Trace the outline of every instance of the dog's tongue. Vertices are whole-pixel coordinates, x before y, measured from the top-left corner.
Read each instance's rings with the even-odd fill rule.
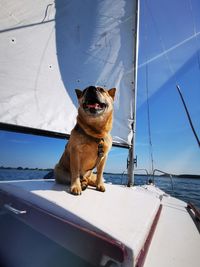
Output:
[[[88,104],[87,107],[90,108],[99,109],[100,107],[101,106],[97,103],[93,103],[95,104]]]

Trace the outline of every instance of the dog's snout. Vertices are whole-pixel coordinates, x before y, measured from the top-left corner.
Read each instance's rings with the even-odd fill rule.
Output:
[[[97,88],[94,86],[90,86],[87,88],[87,92],[91,94],[92,93],[96,93],[97,92]]]
[[[85,100],[90,102],[91,101],[96,101],[98,97],[98,91],[96,87],[92,86],[91,86],[87,88],[86,91],[85,96]]]

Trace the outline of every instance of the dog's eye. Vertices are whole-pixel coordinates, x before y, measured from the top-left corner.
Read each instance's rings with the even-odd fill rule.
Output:
[[[98,88],[100,92],[102,92],[103,94],[104,90],[103,88],[102,88]]]

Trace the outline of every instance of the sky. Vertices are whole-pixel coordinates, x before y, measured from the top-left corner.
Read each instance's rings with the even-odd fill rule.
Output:
[[[137,168],[151,171],[153,158],[153,167],[168,172],[177,174],[181,173],[200,174],[200,150],[191,130],[182,104],[176,89],[176,84],[180,85],[182,92],[190,113],[194,126],[200,139],[200,49],[200,4],[199,0],[171,0],[167,1],[149,0],[141,0],[140,17],[139,54],[138,71],[137,104],[136,132],[135,153],[138,159]],[[22,167],[53,168],[59,159],[65,147],[66,140],[22,134],[12,132],[0,131],[0,166]],[[128,150],[119,148],[113,147],[109,155],[105,171],[110,172],[123,173],[126,169]]]
[[[136,152],[139,156],[140,160],[138,164],[142,169],[145,165],[148,170],[152,168],[151,159],[151,153],[153,156],[153,167],[167,172],[176,173],[200,173],[200,150],[194,137],[190,127],[182,104],[176,88],[177,83],[180,87],[192,119],[194,127],[200,139],[200,106],[199,102],[200,98],[200,56],[199,52],[200,44],[200,19],[199,15],[200,9],[200,2],[197,0],[188,0],[164,1],[160,4],[154,0],[142,1],[141,12],[143,18],[140,22],[140,37],[138,79],[137,112],[136,145]],[[148,120],[150,123],[150,127],[152,148],[149,144],[149,135]],[[148,93],[149,111],[149,120],[148,115],[147,95]]]

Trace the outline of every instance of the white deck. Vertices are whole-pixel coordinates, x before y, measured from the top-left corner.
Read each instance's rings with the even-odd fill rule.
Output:
[[[186,203],[177,199],[172,197],[168,198],[164,197],[162,201],[163,206],[161,215],[156,229],[154,235],[147,257],[145,262],[144,267],[153,267],[157,266],[168,267],[200,267],[200,236],[196,226],[185,208]]]
[[[143,246],[161,202],[160,197],[163,196],[163,207],[159,221],[145,263],[144,267],[166,266],[170,267],[197,266],[200,261],[199,253],[200,245],[200,237],[195,225],[185,208],[185,203],[176,199],[164,196],[164,192],[152,186],[128,188],[122,186],[106,184],[106,192],[102,193],[90,188],[83,192],[81,196],[74,196],[67,192],[67,187],[56,184],[53,180],[49,181],[39,180],[32,181],[23,181],[1,182],[0,187],[3,190],[32,203],[60,217],[65,218],[94,231],[104,233],[110,236],[125,245],[127,253],[127,259],[122,266],[134,266],[135,260]]]

